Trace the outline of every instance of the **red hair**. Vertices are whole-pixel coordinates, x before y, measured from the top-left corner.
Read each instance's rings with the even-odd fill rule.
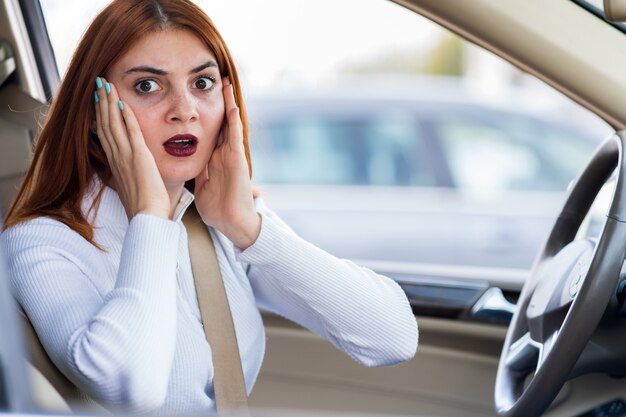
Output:
[[[75,52],[62,82],[52,103],[42,130],[37,139],[31,165],[4,222],[6,228],[40,216],[49,216],[67,225],[93,244],[93,228],[82,211],[81,204],[95,173],[105,185],[110,182],[112,174],[105,154],[96,135],[89,129],[95,117],[93,102],[95,78],[100,75],[105,75],[111,66],[142,37],[154,31],[168,29],[186,30],[199,37],[215,55],[222,77],[228,76],[233,87],[243,126],[245,152],[250,174],[252,173],[248,139],[248,123],[238,75],[231,55],[224,41],[209,17],[197,6],[188,0],[115,0],[97,16],[86,31]],[[96,209],[100,199],[99,193],[90,210]]]

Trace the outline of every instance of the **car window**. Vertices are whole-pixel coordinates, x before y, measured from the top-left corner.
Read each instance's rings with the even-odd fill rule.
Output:
[[[539,80],[490,53],[391,1],[380,0],[324,0],[296,2],[289,0],[206,0],[198,3],[216,23],[238,65],[249,121],[253,180],[268,205],[302,237],[336,256],[358,260],[529,269],[563,202],[568,184],[576,177],[600,141],[613,131],[604,121]],[[68,27],[67,21],[87,22],[107,1],[92,2],[41,0],[61,74],[83,28]]]
[[[490,190],[562,191],[581,171],[597,144],[573,131],[566,131],[530,118],[525,119],[495,115],[489,122],[476,118],[444,118],[438,121],[436,127],[443,146],[455,186],[461,189]]]
[[[255,180],[260,183],[338,185],[376,185],[380,186],[403,185],[435,185],[434,176],[426,160],[422,139],[416,121],[408,114],[390,113],[367,118],[350,116],[342,118],[329,116],[325,117],[295,116],[286,120],[263,124],[255,131],[251,142],[255,165]]]

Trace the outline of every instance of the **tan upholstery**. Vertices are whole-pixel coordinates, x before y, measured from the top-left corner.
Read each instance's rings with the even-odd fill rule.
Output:
[[[31,371],[31,379],[34,389],[34,398],[42,409],[48,411],[63,411],[86,412],[101,414],[108,414],[105,409],[80,390],[59,371],[48,356],[40,342],[32,325],[25,315],[20,311],[25,338],[29,353],[29,361],[32,366]]]

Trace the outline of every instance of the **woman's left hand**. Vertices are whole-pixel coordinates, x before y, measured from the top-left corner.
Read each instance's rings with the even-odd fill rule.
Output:
[[[200,215],[205,223],[217,229],[226,236],[239,248],[244,250],[255,242],[260,232],[261,226],[261,219],[254,206],[252,187],[243,142],[243,129],[238,107],[235,102],[233,88],[228,79],[223,78],[223,90],[225,110],[225,120],[216,146],[209,161],[207,168],[196,177],[194,194],[197,208]]]

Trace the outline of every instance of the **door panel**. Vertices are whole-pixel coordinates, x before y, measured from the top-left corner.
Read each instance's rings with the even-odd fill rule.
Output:
[[[417,414],[439,416],[493,416],[492,396],[498,357],[505,333],[505,327],[498,326],[419,317],[420,345],[414,360],[394,367],[370,369],[356,363],[325,340],[274,315],[264,314],[267,334],[267,347],[265,361],[251,400],[252,406],[267,408],[289,408],[380,413]]]
[[[506,326],[474,323],[461,320],[440,319],[418,316],[420,339],[417,352],[412,361],[393,367],[371,369],[361,366],[320,337],[276,315],[264,313],[267,336],[267,346],[264,364],[250,399],[251,405],[256,408],[313,410],[448,417],[495,417],[493,406],[493,390],[500,350],[506,333]],[[626,381],[592,373],[567,382],[550,409],[544,415],[548,417],[575,417],[600,408],[615,400],[626,399]]]

